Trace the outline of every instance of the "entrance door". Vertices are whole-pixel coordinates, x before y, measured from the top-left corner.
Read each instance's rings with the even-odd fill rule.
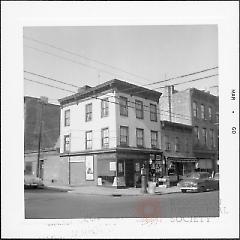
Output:
[[[40,160],[40,167],[39,165],[40,171],[39,169],[40,173],[39,171],[39,176],[43,181],[44,173],[44,160]]]
[[[131,161],[125,161],[125,176],[126,186],[129,187],[133,187],[134,185],[134,162],[130,160]]]

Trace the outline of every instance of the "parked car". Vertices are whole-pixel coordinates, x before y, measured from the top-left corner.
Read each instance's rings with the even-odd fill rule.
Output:
[[[27,188],[32,188],[30,187],[36,188],[40,188],[44,186],[42,179],[33,175],[24,175],[24,187]]]
[[[201,192],[209,190],[215,190],[219,189],[219,182],[218,180],[211,177],[210,173],[206,172],[194,172],[191,174],[185,179],[179,182],[178,185],[183,193],[188,192],[186,191],[197,192]]]

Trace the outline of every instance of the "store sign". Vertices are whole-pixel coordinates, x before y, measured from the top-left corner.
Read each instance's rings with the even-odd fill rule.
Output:
[[[94,180],[94,167],[93,160],[93,156],[86,156],[86,162],[85,160],[86,164],[86,180]]]
[[[110,162],[109,166],[110,164],[110,171],[116,171],[116,162]]]
[[[161,155],[157,154],[156,156],[156,160],[161,160]]]

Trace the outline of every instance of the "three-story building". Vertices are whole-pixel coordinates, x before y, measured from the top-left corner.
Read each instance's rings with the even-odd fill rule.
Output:
[[[131,84],[120,80],[115,79],[93,87],[85,86],[79,89],[78,93],[59,100],[61,107],[60,148],[61,158],[68,163],[69,184],[74,185],[108,185],[120,187],[121,186],[138,186],[140,179],[140,172],[143,165],[149,170],[149,160],[159,163],[154,165],[155,173],[161,170],[162,151],[160,149],[161,144],[160,127],[159,100],[161,93]]]

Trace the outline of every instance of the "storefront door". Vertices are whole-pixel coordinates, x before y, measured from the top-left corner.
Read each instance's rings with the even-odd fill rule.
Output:
[[[134,162],[130,160],[126,160],[125,163],[125,175],[126,187],[134,187]]]

